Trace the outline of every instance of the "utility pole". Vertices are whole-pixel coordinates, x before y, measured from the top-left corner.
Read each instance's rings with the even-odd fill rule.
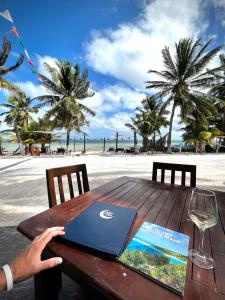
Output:
[[[104,137],[103,144],[103,152],[105,152],[105,145],[106,141]]]
[[[86,134],[84,132],[84,146],[83,153],[86,153]]]
[[[116,136],[116,154],[118,150],[118,136],[119,136],[117,131]]]

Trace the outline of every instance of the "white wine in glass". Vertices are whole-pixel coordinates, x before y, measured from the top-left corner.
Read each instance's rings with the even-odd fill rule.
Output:
[[[188,255],[191,261],[196,265],[202,268],[207,269],[212,269],[214,266],[214,261],[212,257],[208,254],[204,252],[203,248],[204,236],[204,232],[206,229],[216,225],[218,218],[218,212],[216,198],[215,193],[212,191],[195,188],[192,192],[191,198],[190,200],[188,213],[190,218],[196,225],[200,231],[200,241],[199,250],[194,249],[190,250]]]

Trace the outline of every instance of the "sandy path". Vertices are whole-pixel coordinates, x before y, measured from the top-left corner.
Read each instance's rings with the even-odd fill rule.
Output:
[[[204,188],[225,191],[225,154],[206,154],[202,155],[184,154],[175,154],[169,155],[165,154],[157,155],[121,155],[107,154],[105,155],[89,155],[69,157],[48,157],[33,158],[26,160],[28,158],[0,158],[0,226],[15,225],[32,215],[47,209],[48,207],[45,174],[45,169],[55,167],[75,164],[86,163],[91,188],[94,188],[104,183],[124,175],[150,179],[152,175],[152,165],[153,161],[169,162],[189,164],[197,164],[197,186]],[[6,167],[11,165],[8,169]]]

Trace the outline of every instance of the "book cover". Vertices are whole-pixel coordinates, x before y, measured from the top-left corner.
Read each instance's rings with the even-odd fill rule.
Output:
[[[136,270],[167,287],[177,293],[183,296],[185,281],[187,260],[189,240],[189,236],[180,233],[148,222],[144,222],[119,258],[119,261]]]
[[[128,208],[97,201],[93,203],[67,224],[65,226],[65,235],[59,237],[61,241],[75,246],[79,246],[90,251],[97,251],[104,255],[108,255],[117,258],[122,252],[126,243],[127,238],[133,223],[136,217],[137,211],[132,208]]]

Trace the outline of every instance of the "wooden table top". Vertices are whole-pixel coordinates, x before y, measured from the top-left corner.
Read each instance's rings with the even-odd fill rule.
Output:
[[[190,236],[190,243],[189,248],[198,248],[199,240],[199,231],[188,218],[188,204],[191,193],[191,188],[174,185],[157,183],[152,181],[145,180],[129,177],[122,177],[115,180],[42,213],[24,221],[18,226],[18,230],[32,240],[45,229],[49,227],[65,225],[69,221],[79,214],[95,200],[101,201],[112,204],[134,208],[138,210],[138,215],[133,226],[129,239],[133,236],[144,220],[177,231],[181,232]],[[102,292],[108,299],[145,300],[165,300],[163,299],[172,300],[181,299],[180,296],[146,278],[118,262],[108,260],[54,241],[48,244],[47,248],[52,254],[63,258],[62,271],[67,274],[75,280],[88,284]],[[216,192],[219,210],[219,223],[215,226],[205,232],[205,236],[204,249],[214,258],[216,266],[214,270],[207,270],[201,269],[195,266],[188,260],[184,299],[189,300],[199,299],[206,300],[225,299],[225,192]]]

